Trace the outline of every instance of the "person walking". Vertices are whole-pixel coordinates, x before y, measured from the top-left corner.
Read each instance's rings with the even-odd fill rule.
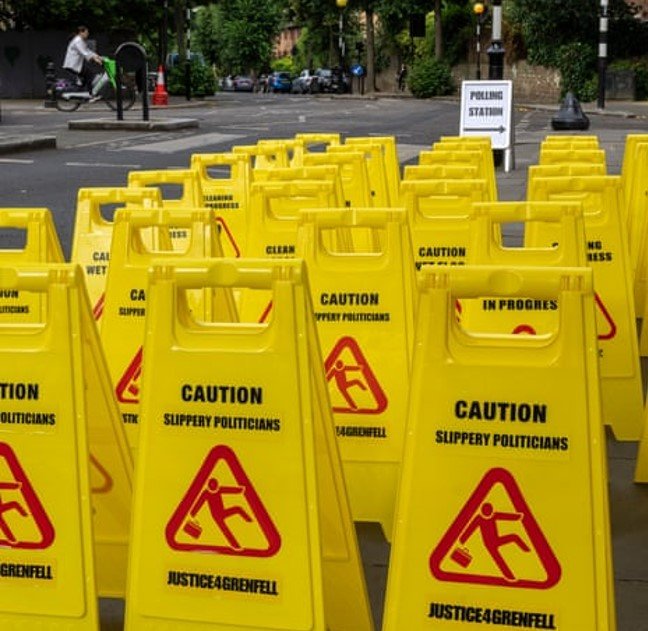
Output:
[[[398,87],[399,91],[405,91],[407,72],[407,66],[403,63],[400,68],[398,74],[397,73]]]

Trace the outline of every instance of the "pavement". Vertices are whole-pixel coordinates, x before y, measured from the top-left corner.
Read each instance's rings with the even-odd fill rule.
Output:
[[[608,465],[617,621],[617,631],[648,631],[648,485],[639,485],[632,483],[637,450],[637,443],[621,443],[608,436]],[[390,549],[377,525],[361,523],[356,525],[376,628],[380,629]],[[518,168],[508,173],[498,170],[497,174],[500,199],[505,200],[522,200],[526,194],[526,165],[537,163],[538,143],[524,140],[521,133],[515,148]],[[610,101],[604,111],[598,111],[595,104],[586,104],[582,107],[587,114],[613,117],[644,119],[648,118],[648,102],[632,102]],[[120,631],[123,627],[123,602],[115,599],[101,599],[101,631]],[[599,135],[603,147],[607,151],[609,173],[619,173],[622,154],[623,133],[610,130]],[[154,110],[152,116],[189,116],[191,107],[218,106],[217,100],[198,100],[187,103],[183,98],[174,97],[166,111]],[[0,122],[0,151],[17,151],[20,144],[31,142],[37,135],[27,138],[11,132],[11,125],[4,128]],[[2,101],[2,111],[34,109],[44,109],[42,101]],[[528,110],[558,111],[559,105],[516,103],[516,109],[521,112]],[[404,94],[382,94],[369,97],[351,96],[334,98],[411,98]],[[648,363],[644,361],[642,365],[645,383],[648,372]],[[105,116],[105,110],[96,110],[98,116]],[[466,625],[458,625],[456,629],[462,629]]]

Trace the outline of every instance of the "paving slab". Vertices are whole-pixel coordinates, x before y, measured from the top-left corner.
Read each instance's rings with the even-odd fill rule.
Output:
[[[23,151],[28,151],[36,149],[51,148],[56,148],[56,137],[49,135],[30,135],[26,136],[22,135],[8,135],[0,134],[0,154],[11,153]]]

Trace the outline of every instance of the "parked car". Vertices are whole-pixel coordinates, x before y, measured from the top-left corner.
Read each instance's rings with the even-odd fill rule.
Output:
[[[293,80],[292,85],[291,93],[303,94],[308,93],[314,93],[318,91],[318,79],[316,75],[308,69],[303,69],[300,75]]]
[[[242,76],[240,75],[233,78],[233,87],[234,91],[243,92],[241,91],[250,92],[254,91],[255,83],[251,77],[247,76]]]
[[[220,84],[221,90],[226,91],[234,91],[234,77],[231,76],[233,75],[229,75],[221,79]]]
[[[268,83],[269,91],[274,92],[290,92],[292,85],[290,73],[283,71],[278,72],[274,72],[269,76]]]
[[[321,68],[316,70],[315,74],[317,78],[319,92],[332,93],[338,93],[338,94],[350,92],[351,81],[349,75],[343,72],[340,67],[332,69]]]

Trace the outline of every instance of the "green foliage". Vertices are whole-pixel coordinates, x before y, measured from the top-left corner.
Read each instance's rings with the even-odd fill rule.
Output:
[[[561,73],[561,92],[563,96],[568,92],[572,92],[579,100],[587,102],[596,99],[596,88],[592,89],[596,79],[595,75],[596,53],[594,47],[578,42],[574,42],[561,46],[556,53],[556,65]]]
[[[203,8],[198,14],[196,21],[195,35],[196,47],[203,55],[208,62],[218,67],[222,65],[222,49],[221,36],[223,29],[223,18],[220,6],[211,4]]]
[[[292,56],[287,56],[279,58],[273,59],[271,63],[271,70],[279,72],[284,71],[289,73],[293,75],[297,74],[295,70],[295,62]]]
[[[433,57],[428,56],[417,60],[414,64],[410,72],[407,82],[409,88],[413,95],[418,98],[426,98],[434,96],[441,96],[451,94],[454,90],[454,86],[449,67],[446,63],[436,61]]]
[[[443,48],[445,61],[450,65],[454,65],[466,59],[469,44],[473,35],[474,29],[474,20],[471,6],[465,3],[461,4],[449,4],[445,5],[442,13],[443,35]]]
[[[216,83],[212,68],[208,66],[196,59],[192,59],[191,64],[191,94],[196,97],[213,95],[216,90]],[[167,89],[170,95],[181,95],[185,94],[185,63],[180,63],[169,71],[167,79]]]

